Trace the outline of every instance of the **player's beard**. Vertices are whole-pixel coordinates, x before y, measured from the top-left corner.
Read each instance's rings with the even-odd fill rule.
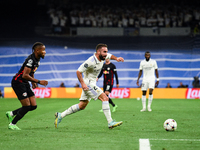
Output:
[[[147,62],[148,60],[149,62],[150,57],[148,58],[145,57]]]
[[[105,60],[106,56],[105,59],[100,53],[99,57],[101,60]]]
[[[40,55],[41,58],[44,59],[45,55]]]

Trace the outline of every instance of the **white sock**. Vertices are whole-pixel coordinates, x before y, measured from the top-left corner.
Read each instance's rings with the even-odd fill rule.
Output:
[[[61,114],[62,119],[63,118],[67,115],[69,115],[76,112],[80,110],[79,106],[80,105],[77,104],[73,105],[63,112]]]
[[[151,95],[149,95],[148,102],[148,106],[150,109],[151,105],[153,98],[153,94]]]
[[[102,104],[102,108],[105,116],[109,124],[112,120],[111,115],[109,104],[109,102],[108,101],[103,101]]]
[[[14,116],[12,111],[11,110],[10,115],[13,117]]]
[[[146,109],[146,96],[142,95],[142,103],[143,109]]]

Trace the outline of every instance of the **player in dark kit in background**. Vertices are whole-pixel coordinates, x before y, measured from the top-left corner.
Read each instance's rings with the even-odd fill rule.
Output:
[[[104,93],[108,96],[109,100],[109,102],[113,107],[112,113],[113,112],[115,112],[117,107],[118,107],[118,106],[114,104],[112,100],[110,99],[109,95],[111,92],[113,87],[114,81],[114,74],[116,79],[116,84],[117,88],[119,87],[119,83],[118,78],[116,67],[113,63],[111,63],[109,59],[106,59],[106,61],[102,68],[102,69],[97,79],[98,82],[98,80],[102,75],[103,73],[104,75],[104,80],[103,87]],[[103,112],[102,108],[100,111],[99,109],[99,112]]]
[[[32,89],[33,87],[33,89],[37,87],[37,83],[46,86],[48,83],[48,81],[44,80],[39,80],[34,78],[34,74],[37,69],[39,66],[40,62],[40,58],[44,58],[46,53],[45,49],[45,45],[39,42],[37,42],[33,45],[32,49],[33,53],[27,57],[18,73],[14,76],[11,83],[12,83],[12,87],[16,94],[22,105],[22,107],[17,109],[13,111],[7,111],[6,114],[10,124],[9,124],[8,128],[12,130],[22,130],[16,126],[16,123],[21,119],[22,119],[25,114],[29,111],[35,110],[37,107],[35,96],[35,95]],[[29,82],[28,82],[29,80],[32,84],[32,88],[31,89]]]

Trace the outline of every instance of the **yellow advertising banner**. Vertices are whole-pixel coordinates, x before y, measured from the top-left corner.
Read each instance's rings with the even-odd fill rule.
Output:
[[[188,88],[155,88],[153,92],[153,95],[154,99],[175,99],[194,98],[199,99],[200,97],[200,89]],[[82,90],[82,88],[37,88],[32,90],[34,91],[36,97],[39,98],[80,98]],[[142,92],[140,88],[113,88],[112,92],[110,93],[110,97],[113,98],[141,98],[142,94]],[[11,87],[5,87],[4,90],[4,97],[7,98],[16,98],[16,94],[15,93]],[[147,98],[148,96],[148,90],[147,92]]]

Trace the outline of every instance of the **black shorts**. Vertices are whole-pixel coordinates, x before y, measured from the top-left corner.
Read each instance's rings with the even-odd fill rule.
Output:
[[[108,85],[104,85],[103,90],[105,91],[103,92],[108,91],[111,93],[113,86],[113,85],[106,84]]]
[[[12,80],[12,87],[18,98],[20,100],[30,97],[34,96],[35,95],[32,89],[33,88],[31,88],[29,83],[23,83],[15,81],[13,82]]]

